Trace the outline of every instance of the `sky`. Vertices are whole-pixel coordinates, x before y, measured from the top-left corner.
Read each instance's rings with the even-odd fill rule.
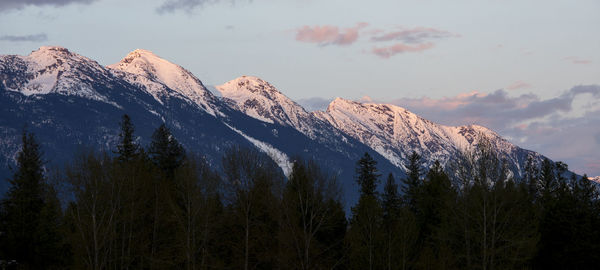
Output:
[[[27,54],[43,45],[62,46],[106,65],[117,62],[129,52],[138,48],[146,49],[191,71],[207,85],[218,85],[242,75],[254,75],[269,81],[286,95],[309,108],[324,109],[334,97],[399,105],[438,123],[449,125],[478,124],[489,127],[519,146],[539,152],[555,160],[565,161],[576,172],[600,176],[600,1],[596,0],[452,0],[416,0],[412,1],[392,0],[125,0],[0,0],[0,54]]]

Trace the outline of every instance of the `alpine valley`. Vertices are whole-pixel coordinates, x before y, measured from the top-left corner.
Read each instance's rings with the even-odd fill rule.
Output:
[[[340,98],[334,99],[325,111],[310,112],[284,95],[268,82],[256,77],[243,76],[215,87],[221,95],[214,95],[189,71],[146,50],[135,50],[113,65],[103,66],[92,60],[61,47],[43,47],[26,56],[0,55],[0,178],[8,178],[20,146],[21,134],[24,127],[35,134],[41,143],[47,168],[61,166],[76,152],[86,148],[112,151],[118,139],[120,118],[127,113],[135,125],[139,143],[147,145],[154,129],[164,122],[188,151],[202,155],[218,171],[224,151],[234,145],[257,148],[272,158],[287,175],[295,157],[313,159],[339,177],[347,203],[353,203],[358,198],[354,167],[357,160],[367,151],[374,157],[382,174],[393,173],[397,178],[404,177],[409,155],[416,150],[424,159],[423,167],[428,168],[438,159],[442,165],[448,165],[472,149],[481,138],[485,137],[505,161],[515,178],[519,178],[529,156],[540,162],[542,155],[516,146],[485,127],[474,125],[452,127],[434,123],[396,105],[360,103]],[[0,189],[2,195],[6,190],[7,182],[3,180]]]

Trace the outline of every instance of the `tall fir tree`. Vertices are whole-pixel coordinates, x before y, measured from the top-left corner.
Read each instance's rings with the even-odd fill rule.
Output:
[[[539,170],[537,165],[532,155],[528,155],[527,161],[526,162],[524,180],[528,187],[528,191],[530,194],[534,199],[539,195],[538,193],[539,187],[538,189]]]
[[[384,248],[385,250],[385,263],[384,265],[386,269],[394,269],[398,264],[396,255],[400,249],[398,247],[399,237],[399,222],[401,207],[401,201],[398,192],[398,187],[392,174],[390,173],[387,178],[382,196],[383,220],[383,225],[385,232],[385,236],[384,240],[385,244]]]
[[[157,167],[161,169],[168,178],[172,178],[175,171],[183,163],[185,156],[185,151],[183,147],[175,138],[165,124],[163,124],[158,128],[156,129],[152,136],[152,141],[148,151],[151,159]]]
[[[414,151],[409,157],[409,163],[407,167],[407,177],[403,179],[403,183],[402,190],[404,194],[404,200],[405,202],[413,212],[416,210],[416,199],[418,195],[421,185],[422,187],[421,172],[421,156]]]
[[[349,240],[351,248],[350,266],[355,269],[376,269],[380,268],[381,264],[381,231],[383,211],[376,191],[379,175],[376,166],[377,162],[367,153],[356,164],[357,181],[361,189],[359,201],[357,205],[352,208],[352,218],[350,223]]]
[[[122,162],[126,162],[132,160],[139,154],[140,148],[139,144],[135,141],[134,132],[135,131],[134,126],[130,118],[127,114],[124,114],[120,123],[119,143],[117,145],[118,160]]]
[[[357,174],[357,181],[360,187],[361,196],[371,196],[376,195],[376,188],[379,175],[376,166],[377,162],[366,152],[362,158],[357,162],[356,172]]]
[[[11,186],[6,197],[2,202],[0,216],[1,223],[0,234],[0,255],[3,259],[16,260],[20,269],[51,269],[59,266],[61,261],[62,245],[59,231],[61,212],[55,192],[46,182],[44,174],[42,155],[40,147],[33,134],[23,130],[22,139],[22,148],[17,157],[17,165],[13,177],[9,181]]]

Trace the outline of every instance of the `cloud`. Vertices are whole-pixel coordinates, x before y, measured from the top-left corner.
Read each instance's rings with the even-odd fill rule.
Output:
[[[597,164],[600,159],[600,106],[600,85],[583,85],[574,87],[553,98],[543,99],[534,94],[509,95],[506,90],[499,90],[489,93],[483,93],[475,91],[454,96],[435,99],[426,97],[418,98],[404,98],[377,102],[395,104],[406,108],[432,121],[447,125],[454,125],[477,124],[488,127],[521,147],[539,152],[555,160],[561,160],[567,162],[573,170],[581,174],[600,175],[600,168],[590,165]],[[574,103],[579,96],[578,102],[584,101],[595,106],[584,106]]]
[[[29,6],[64,6],[70,4],[76,3],[85,4],[89,4],[97,0],[2,0],[0,3],[0,11],[3,11],[17,9],[22,9]]]
[[[584,59],[580,59],[580,58],[573,56],[569,56],[571,57],[566,57],[562,60],[568,61],[574,64],[590,64],[593,62],[590,60]]]
[[[359,34],[359,30],[360,30],[369,24],[362,22],[353,27],[341,29],[336,26],[327,25],[319,26],[304,26],[296,30],[296,40],[301,42],[316,43],[322,46],[331,45],[350,45],[357,41]]]
[[[170,13],[174,12],[178,10],[183,10],[190,11],[196,8],[204,6],[208,4],[214,4],[220,2],[220,0],[166,0],[162,5],[157,8],[157,12],[161,14],[164,13]]]
[[[516,90],[526,88],[531,88],[532,86],[532,85],[526,82],[521,81],[517,81],[506,87],[506,89],[511,90]]]
[[[420,52],[431,48],[434,46],[433,43],[425,43],[414,45],[408,45],[403,43],[399,43],[394,45],[386,47],[375,47],[371,50],[374,54],[383,58],[389,58],[394,55],[407,52]]]
[[[380,35],[371,37],[371,40],[376,41],[401,41],[404,43],[413,44],[417,44],[426,42],[431,40],[451,37],[458,36],[446,31],[440,30],[432,28],[422,27],[417,27],[415,28],[390,32]]]
[[[17,42],[43,42],[48,40],[47,36],[44,32],[39,34],[31,35],[23,35],[19,36],[15,35],[6,35],[0,36],[0,41]]]

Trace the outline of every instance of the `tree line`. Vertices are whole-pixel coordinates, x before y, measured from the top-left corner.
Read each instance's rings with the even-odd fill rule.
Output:
[[[384,176],[378,171],[376,162],[367,152],[356,164],[356,179],[339,179],[313,161],[295,158],[291,174],[286,177],[269,157],[252,149],[234,146],[227,150],[221,161],[221,173],[198,154],[187,152],[164,124],[157,128],[146,149],[137,143],[131,119],[125,114],[120,123],[119,143],[111,153],[82,149],[63,169],[46,171],[40,147],[33,134],[24,131],[9,190],[0,203],[0,268],[9,269],[405,269],[595,269],[600,262],[600,208],[598,189],[587,178],[569,174],[567,164],[545,160],[539,164],[530,156],[520,178],[515,177],[484,138],[474,149],[445,167],[438,162],[424,170],[421,156],[413,152],[406,168],[407,176],[397,181],[392,173]],[[339,181],[357,181],[360,197],[349,213],[345,213]]]

